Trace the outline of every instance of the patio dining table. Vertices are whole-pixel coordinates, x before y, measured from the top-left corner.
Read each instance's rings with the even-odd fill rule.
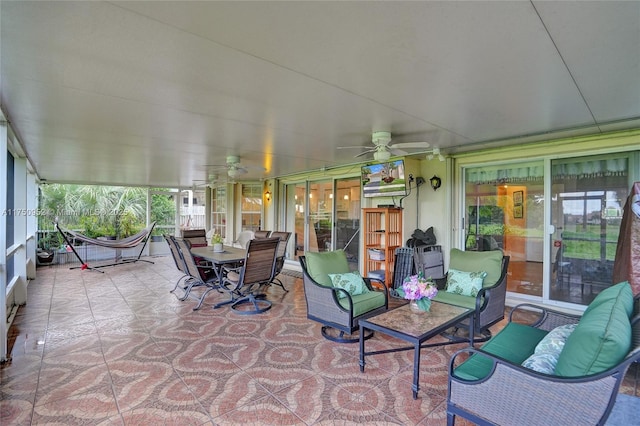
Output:
[[[218,279],[221,279],[221,271],[223,265],[228,264],[241,262],[245,259],[246,249],[243,249],[230,246],[224,246],[222,252],[216,252],[213,250],[213,246],[208,246],[204,247],[195,247],[191,248],[191,253],[195,256],[197,256],[211,262],[214,266],[214,270]]]
[[[229,246],[223,246],[223,251],[219,252],[214,251],[213,246],[208,246],[204,247],[192,247],[191,252],[193,255],[204,259],[212,263],[214,272],[218,283],[222,283],[223,278],[223,266],[231,264],[237,264],[244,261],[246,254],[246,249]],[[223,302],[213,306],[216,308],[229,302]]]

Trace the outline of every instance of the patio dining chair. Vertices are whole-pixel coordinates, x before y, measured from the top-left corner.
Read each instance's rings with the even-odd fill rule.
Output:
[[[224,275],[221,285],[221,289],[229,294],[230,300],[215,305],[216,308],[226,304],[231,304],[231,309],[240,314],[257,314],[262,313],[270,309],[272,304],[267,300],[263,294],[256,294],[260,287],[271,282],[274,276],[276,256],[279,238],[267,238],[263,239],[253,239],[249,241],[243,265],[234,268],[228,267],[223,267]]]
[[[201,307],[206,297],[212,290],[216,290],[220,291],[220,283],[217,276],[213,270],[213,266],[197,264],[195,259],[190,250],[190,243],[182,238],[170,237],[177,248],[183,263],[185,273],[188,273],[187,285],[185,288],[185,293],[180,300],[185,300],[190,297],[199,301],[193,309],[195,311]],[[196,287],[203,287],[204,291],[199,296],[191,295],[192,290]]]
[[[182,287],[183,291],[185,291],[189,283],[188,283],[190,276],[187,272],[184,263],[182,259],[178,248],[175,243],[173,239],[170,235],[164,234],[163,237],[167,243],[170,249],[170,252],[174,261],[175,266],[182,274],[177,281],[174,287],[169,293],[174,293],[178,288],[184,279],[184,283]],[[187,296],[183,294],[183,296],[178,297],[179,300],[185,300]]]
[[[185,229],[181,231],[182,238],[190,242],[191,247],[204,247],[208,244],[207,240],[206,231],[205,229]]]
[[[254,238],[268,238],[273,235],[271,235],[271,231],[267,230],[258,230],[254,231]]]
[[[241,231],[238,235],[236,240],[232,242],[234,245],[238,245],[242,248],[247,248],[249,241],[255,238],[254,236],[254,232],[252,231]]]
[[[270,283],[280,286],[285,292],[288,292],[281,280],[278,277],[282,270],[285,262],[285,258],[288,242],[291,236],[291,232],[275,231],[270,234],[272,238],[276,237],[279,238],[279,242],[276,256],[276,260],[275,271],[274,276]]]

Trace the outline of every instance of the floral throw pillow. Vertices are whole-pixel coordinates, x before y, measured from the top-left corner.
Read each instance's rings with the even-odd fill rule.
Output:
[[[484,279],[487,274],[485,271],[471,272],[466,272],[453,269],[449,269],[447,276],[447,285],[446,290],[447,292],[460,294],[466,296],[476,297],[480,289],[482,288]]]
[[[343,289],[353,296],[370,292],[360,274],[357,272],[348,272],[350,273],[336,274],[328,274],[331,280],[334,287]],[[345,297],[344,293],[338,292],[340,299]]]
[[[554,374],[555,368],[560,354],[568,337],[576,328],[577,324],[569,324],[556,327],[547,334],[538,344],[535,349],[533,354],[526,359],[522,364],[522,366],[533,370],[539,372],[547,374]]]

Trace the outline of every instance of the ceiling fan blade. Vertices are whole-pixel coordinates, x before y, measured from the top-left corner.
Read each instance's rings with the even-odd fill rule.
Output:
[[[393,155],[398,156],[408,155],[409,154],[407,151],[401,150],[397,148],[391,147],[389,147],[389,150]]]
[[[371,146],[339,146],[335,148],[338,149],[366,149],[371,151],[372,150]]]
[[[377,149],[371,149],[362,152],[354,156],[354,158],[362,157],[363,156],[377,151]]]
[[[390,148],[401,148],[414,149],[423,148],[427,148],[431,145],[427,142],[407,142],[403,143],[397,143],[389,145]]]

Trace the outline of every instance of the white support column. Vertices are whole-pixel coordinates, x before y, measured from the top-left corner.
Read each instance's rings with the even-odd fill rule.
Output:
[[[8,151],[7,138],[7,122],[0,122],[0,182],[4,182],[4,184],[0,183],[0,362],[7,361],[7,338],[8,334],[7,311],[7,273],[6,240],[7,186],[7,155]]]
[[[27,279],[35,279],[36,275],[37,255],[37,239],[38,217],[38,188],[35,174],[27,172],[26,179],[26,205],[27,211],[33,213],[27,216],[26,243],[26,257]]]
[[[19,246],[13,257],[14,275],[18,280],[15,285],[14,292],[14,299],[16,304],[23,305],[27,303],[27,289],[26,264],[27,256],[26,252],[27,224],[27,218],[30,213],[27,209],[27,176],[26,159],[17,157],[14,160],[14,207],[15,211],[13,216],[14,222],[14,244]]]

